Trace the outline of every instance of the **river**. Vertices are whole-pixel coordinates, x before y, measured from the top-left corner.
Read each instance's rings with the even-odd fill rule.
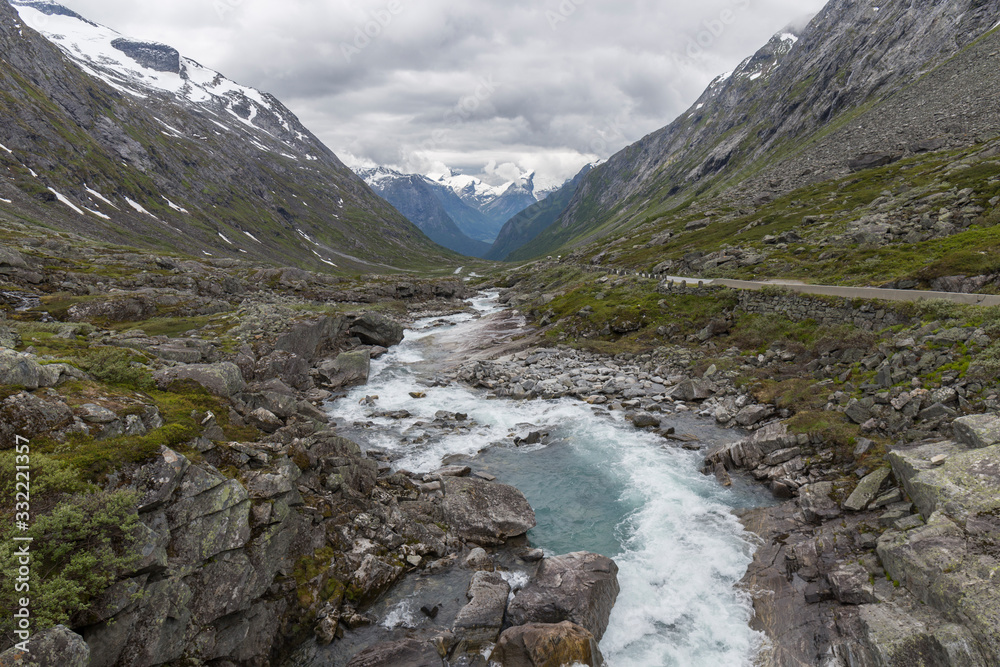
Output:
[[[769,503],[767,495],[753,485],[739,482],[728,490],[698,471],[702,455],[632,427],[622,415],[569,398],[544,401],[488,400],[484,392],[459,385],[433,386],[435,377],[462,352],[460,341],[481,335],[500,310],[493,295],[483,295],[471,302],[478,312],[416,322],[401,345],[373,363],[370,382],[330,406],[343,434],[370,450],[390,457],[395,468],[428,473],[446,463],[462,462],[521,489],[535,510],[538,524],[528,535],[532,544],[551,555],[583,550],[604,554],[618,562],[621,591],[601,646],[610,667],[706,667],[750,665],[762,638],[748,627],[752,612],[748,595],[736,587],[752,558],[754,544],[731,510]],[[415,587],[402,585],[374,610],[385,627],[420,625]],[[739,434],[717,427],[714,421],[689,413],[672,416],[678,432],[695,434],[702,442],[713,444],[735,440]],[[468,427],[461,433],[435,434],[416,422],[431,422],[439,410],[468,414]],[[550,437],[536,445],[516,447],[510,434],[524,430],[526,423],[542,428]],[[378,410],[405,410],[412,415],[404,420],[372,417],[373,404]],[[413,391],[425,392],[426,398],[411,398]]]

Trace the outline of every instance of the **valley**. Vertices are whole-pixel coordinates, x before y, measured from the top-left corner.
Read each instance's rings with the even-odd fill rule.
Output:
[[[130,38],[49,0],[0,3],[0,512],[0,606],[30,609],[30,623],[8,614],[0,624],[0,667],[161,667],[321,667],[667,666],[984,667],[1000,662],[1000,603],[993,584],[1000,538],[1000,112],[996,104],[1000,1],[946,0],[923,7],[832,0],[808,22],[781,30],[669,124],[577,172],[559,188],[537,187],[538,173],[492,160],[486,175],[344,162],[277,97],[231,80],[164,44]],[[30,516],[23,522],[15,479],[30,458]],[[9,584],[30,578],[30,605]],[[366,57],[396,44],[388,35]],[[20,550],[30,541],[30,577]]]

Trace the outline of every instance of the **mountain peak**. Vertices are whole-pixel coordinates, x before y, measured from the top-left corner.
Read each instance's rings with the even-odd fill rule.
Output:
[[[139,99],[146,99],[152,96],[166,96],[182,103],[202,107],[219,116],[218,125],[231,132],[242,126],[262,130],[270,136],[257,136],[258,141],[267,144],[267,139],[277,138],[289,148],[305,152],[314,145],[294,116],[270,95],[248,86],[241,85],[183,55],[174,47],[154,41],[133,39],[105,26],[90,21],[63,6],[48,0],[9,0],[22,19],[36,29],[88,74],[103,81],[114,89]]]

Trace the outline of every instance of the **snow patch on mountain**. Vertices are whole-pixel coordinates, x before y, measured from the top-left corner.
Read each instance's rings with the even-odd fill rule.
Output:
[[[51,187],[46,188],[57,197],[58,201],[59,201],[79,214],[84,216],[84,211],[76,205],[70,200],[65,196]]]
[[[96,210],[84,207],[84,210],[96,216],[105,220],[111,220],[110,216],[107,215]]]
[[[172,202],[172,201],[165,197],[161,195],[161,196],[167,203],[170,208],[180,213],[185,214],[189,214],[189,211]]]
[[[85,185],[85,190],[92,196],[117,209],[119,208],[111,201],[103,195],[98,191],[91,188]]]
[[[125,197],[126,203],[136,211],[142,214],[148,215],[155,219],[159,219],[143,207],[142,205],[128,197]]]

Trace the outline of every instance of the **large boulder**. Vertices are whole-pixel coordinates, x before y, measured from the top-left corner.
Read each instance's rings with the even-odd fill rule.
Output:
[[[514,626],[535,623],[555,624],[564,621],[570,621],[585,628],[599,641],[606,630],[611,612],[620,590],[617,578],[618,568],[614,561],[606,557],[586,552],[578,552],[543,560],[529,583],[515,596],[508,609],[508,621]]]
[[[606,664],[595,637],[584,628],[570,622],[563,622],[558,624],[532,624],[509,628],[501,636],[489,659],[491,664],[498,664],[504,667],[562,667],[570,665],[584,665],[590,667],[602,667]]]
[[[6,445],[12,448],[15,434],[30,438],[47,433],[53,430],[66,427],[73,423],[73,413],[69,406],[57,399],[43,398],[32,393],[22,392],[4,399],[0,406],[0,450]]]
[[[923,516],[929,518],[936,510],[945,509],[949,516],[964,524],[973,515],[1000,512],[1000,445],[970,450],[951,442],[928,443],[915,448],[894,450],[887,456],[897,478],[901,480],[909,496]]]
[[[340,315],[335,317],[324,317],[317,320],[297,324],[277,339],[275,349],[279,351],[284,351],[300,357],[310,363],[336,348],[338,340],[346,329],[346,319]]]
[[[304,390],[310,388],[309,365],[306,359],[296,354],[283,350],[277,350],[254,362],[250,360],[249,366],[252,370],[250,374],[244,373],[245,379],[254,379],[258,381],[266,381],[276,378],[288,385],[300,390]]]
[[[43,385],[44,379],[42,368],[33,355],[16,352],[10,349],[0,348],[0,385],[16,386],[31,390],[36,389]]]
[[[28,265],[21,254],[12,248],[0,245],[0,269],[7,269],[14,268],[27,269]]]
[[[461,609],[453,626],[453,632],[460,638],[463,645],[463,651],[477,651],[486,645],[495,643],[500,633],[511,587],[499,573],[480,571],[474,575],[468,591],[469,603]]]
[[[676,399],[681,399],[685,401],[692,402],[701,401],[709,398],[716,393],[716,387],[709,381],[701,379],[688,379],[683,381],[671,391],[671,396]]]
[[[82,637],[61,624],[33,636],[27,643],[27,651],[21,651],[15,646],[0,654],[0,667],[88,667],[90,663],[90,649]]]
[[[20,346],[22,343],[22,339],[19,333],[0,322],[0,348],[8,348],[13,349]],[[0,311],[0,320],[2,320],[2,311]],[[2,305],[2,301],[0,301],[0,305]]]
[[[190,380],[200,385],[216,396],[227,398],[245,390],[247,385],[238,366],[230,361],[214,364],[195,364],[175,367],[162,370],[154,373],[154,380],[159,388],[165,388],[175,381]]]
[[[370,371],[370,353],[366,350],[342,353],[335,359],[322,362],[316,369],[320,377],[319,384],[327,388],[336,389],[363,385],[368,382]]]
[[[75,322],[88,322],[96,320],[103,320],[111,322],[130,322],[146,320],[155,315],[157,311],[155,300],[145,297],[128,297],[97,300],[76,304],[68,308],[68,320]]]
[[[384,642],[370,647],[357,654],[347,663],[347,667],[442,667],[444,662],[432,643],[412,638],[398,641]]]
[[[488,482],[474,478],[444,478],[445,497],[442,504],[445,520],[455,534],[462,539],[486,546],[503,544],[508,538],[524,534],[536,525],[535,513],[522,493],[512,486]]]
[[[350,333],[358,338],[365,344],[379,346],[388,348],[398,344],[403,340],[404,332],[402,325],[387,317],[378,313],[368,312],[357,318],[350,326]]]

